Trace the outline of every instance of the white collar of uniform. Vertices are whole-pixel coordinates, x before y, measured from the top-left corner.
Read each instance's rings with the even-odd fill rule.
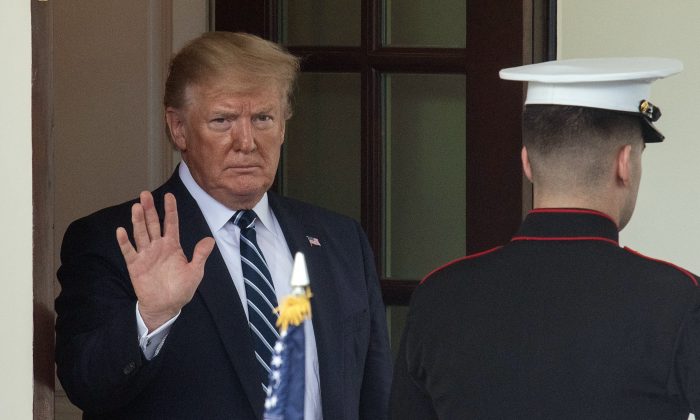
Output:
[[[217,232],[224,227],[235,213],[238,209],[230,209],[215,199],[199,186],[192,176],[185,162],[182,160],[179,166],[178,174],[186,188],[195,200],[200,208],[209,227],[212,232]],[[258,218],[257,222],[261,222],[264,227],[271,232],[275,233],[273,218],[269,205],[267,193],[265,193],[261,199],[253,208]]]

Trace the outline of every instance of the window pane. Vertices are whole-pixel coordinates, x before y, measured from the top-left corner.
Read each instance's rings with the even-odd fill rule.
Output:
[[[282,0],[280,4],[281,24],[281,36],[284,43],[291,46],[359,46],[361,38],[360,33],[361,22],[360,15],[361,2],[357,0]]]
[[[385,195],[384,199],[385,235],[384,262],[385,276],[404,279],[421,278],[435,267],[465,254],[466,233],[466,166],[465,103],[466,75],[431,75],[391,74],[384,77],[386,119],[385,126]]]
[[[408,313],[408,306],[390,305],[386,307],[386,313],[388,328],[391,353],[392,353],[392,360],[396,360],[396,359],[400,345],[401,337],[405,326]]]
[[[425,1],[403,0],[385,0],[384,21],[384,45],[404,47],[443,47],[466,48],[466,0],[439,0]]]
[[[361,217],[360,138],[361,127],[360,114],[360,74],[316,73],[301,73],[294,102],[294,115],[287,125],[283,169],[283,191],[288,196],[319,205],[354,218],[359,221]]]

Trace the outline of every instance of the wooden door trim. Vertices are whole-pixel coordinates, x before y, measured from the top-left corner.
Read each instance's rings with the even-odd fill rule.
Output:
[[[531,187],[522,181],[519,154],[521,141],[520,112],[524,96],[522,84],[502,82],[497,75],[501,68],[541,61],[551,57],[556,48],[556,0],[525,0],[496,10],[490,0],[470,0],[467,4],[467,46],[463,49],[399,48],[381,46],[381,28],[377,26],[382,9],[380,0],[361,0],[361,41],[358,47],[331,47],[289,46],[291,52],[302,57],[302,70],[318,72],[356,72],[362,75],[362,222],[377,256],[377,265],[381,273],[381,248],[382,229],[381,208],[382,192],[381,127],[372,118],[373,112],[381,107],[380,77],[381,71],[420,73],[466,74],[467,106],[466,116],[469,138],[467,145],[467,197],[471,198],[466,215],[466,251],[472,253],[506,242],[519,226],[523,212],[531,206]],[[214,23],[217,30],[246,30],[276,41],[277,37],[271,37],[269,27],[277,27],[277,23],[265,19],[264,6],[259,6],[259,11],[244,23],[217,15]],[[417,281],[383,278],[382,285],[385,303],[406,305]],[[218,3],[247,5],[246,0]],[[522,41],[503,43],[504,39]],[[264,0],[268,4],[277,0]]]
[[[53,146],[51,138],[51,130],[53,110],[52,105],[52,3],[36,1],[31,1],[32,50],[32,154],[33,240],[33,358],[33,419],[54,419],[54,409],[55,372],[54,363],[54,275],[53,270],[54,248],[53,221],[54,217],[54,209],[52,176],[53,172]]]

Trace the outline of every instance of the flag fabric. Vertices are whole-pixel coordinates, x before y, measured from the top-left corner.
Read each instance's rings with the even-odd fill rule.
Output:
[[[319,240],[318,239],[318,238],[307,236],[306,237],[309,242],[310,246],[319,246],[320,248],[321,244]]]
[[[297,253],[295,257],[291,280],[292,294],[284,299],[276,310],[279,314],[276,324],[280,332],[280,336],[273,349],[272,358],[269,365],[271,370],[265,403],[264,420],[303,420],[304,416],[305,382],[305,341],[304,324],[306,320],[311,318],[311,307],[310,300],[312,296],[309,286],[309,279],[303,254]]]
[[[267,397],[265,403],[265,420],[303,420],[304,414],[305,368],[304,327],[303,323],[298,326],[290,326],[281,336],[275,345],[270,367],[271,371]]]

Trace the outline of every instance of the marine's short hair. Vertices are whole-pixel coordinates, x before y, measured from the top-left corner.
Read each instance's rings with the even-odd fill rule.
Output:
[[[595,183],[604,172],[606,163],[620,147],[626,144],[639,145],[643,143],[640,117],[636,115],[603,109],[561,105],[526,105],[523,114],[523,144],[527,148],[535,181],[542,176],[553,176],[549,168],[570,168],[570,175],[585,183]]]
[[[299,71],[299,59],[288,52],[279,45],[250,34],[226,32],[208,32],[189,42],[172,58],[165,87],[164,102],[165,107],[183,108],[186,104],[186,90],[188,86],[205,83],[227,75],[235,75],[241,91],[251,88],[270,85],[270,82],[277,82],[286,105],[285,113],[286,119],[292,115],[291,98],[294,83]]]

